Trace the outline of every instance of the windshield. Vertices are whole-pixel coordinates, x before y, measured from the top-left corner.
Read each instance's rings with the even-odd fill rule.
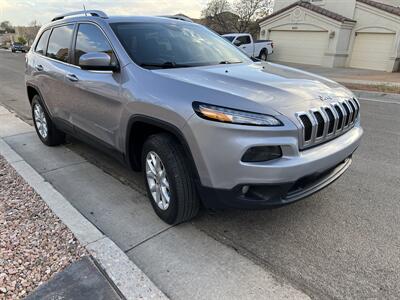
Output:
[[[129,55],[135,63],[145,68],[153,69],[156,68],[171,68],[188,67],[247,62],[252,62],[247,56],[218,35],[202,26],[183,22],[171,23],[140,23],[130,22],[128,23],[112,23],[111,26],[113,30]]]
[[[235,36],[223,36],[223,38],[224,38],[230,42],[232,42],[234,40]]]

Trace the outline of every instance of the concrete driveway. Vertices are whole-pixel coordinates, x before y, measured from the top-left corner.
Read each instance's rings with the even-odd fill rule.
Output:
[[[343,83],[364,84],[371,85],[384,84],[382,85],[400,86],[400,73],[396,72],[392,73],[388,72],[372,70],[352,68],[330,68],[321,66],[313,65],[307,65],[295,63],[281,62],[276,62],[292,67],[297,68],[329,78],[337,81]]]
[[[259,278],[263,274],[260,270],[271,271],[278,281],[292,285],[314,298],[361,299],[365,298],[396,299],[400,293],[400,120],[400,102],[383,100],[370,95],[368,100],[361,99],[362,109],[362,121],[365,131],[364,141],[354,156],[354,163],[348,172],[334,184],[317,194],[295,204],[275,210],[253,211],[229,211],[216,214],[204,211],[191,223],[171,228],[161,223],[148,212],[141,175],[131,173],[112,159],[92,148],[74,140],[67,147],[69,152],[63,154],[66,160],[77,159],[67,168],[63,169],[62,160],[52,161],[49,153],[49,167],[41,172],[60,190],[67,184],[76,186],[76,190],[64,190],[74,201],[74,205],[92,222],[112,239],[172,298],[214,298],[228,296],[231,289],[231,298],[245,297],[234,289],[254,290],[261,289]],[[23,85],[23,55],[0,51],[0,102],[13,109],[24,118],[29,118],[29,109]],[[123,199],[110,204],[90,195],[91,187],[80,182],[80,177],[87,172],[96,177],[98,186],[110,198]],[[35,143],[34,134],[11,137],[8,141],[16,151],[29,153],[33,164],[41,154],[33,152],[23,146],[24,142]],[[235,276],[234,283],[226,284],[220,281],[220,291],[212,281],[222,272],[226,278]],[[110,173],[115,179],[115,186],[101,187],[102,177]],[[129,210],[131,201],[136,201],[142,211]],[[93,163],[105,172],[100,173],[88,165],[86,161]],[[68,184],[62,176],[68,171],[71,176]],[[252,268],[244,259],[250,259],[259,269]],[[247,294],[247,298],[260,298],[255,294]],[[206,293],[210,285],[214,294]],[[136,200],[128,199],[133,194]],[[238,270],[244,270],[239,277]],[[44,146],[42,155],[47,153]],[[215,268],[210,267],[219,262]]]

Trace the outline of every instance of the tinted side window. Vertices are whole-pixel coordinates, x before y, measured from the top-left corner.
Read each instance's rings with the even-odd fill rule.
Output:
[[[251,43],[250,38],[249,36],[240,36],[242,37],[238,37],[237,40],[239,40],[241,45],[244,44],[249,44]]]
[[[37,53],[44,54],[46,49],[48,39],[50,32],[50,30],[45,30],[47,31],[44,31],[39,40],[36,46],[35,50]]]
[[[91,52],[103,52],[108,54],[111,58],[111,63],[116,61],[114,53],[107,39],[104,35],[102,31],[96,26],[91,24],[80,24],[79,26],[76,43],[75,50],[75,64],[79,66],[79,58],[84,54]]]
[[[47,51],[47,56],[51,58],[59,60],[64,62],[68,62],[69,56],[70,56],[69,49],[71,42],[73,33],[74,25],[70,24],[72,25],[67,25],[54,28],[51,34]]]

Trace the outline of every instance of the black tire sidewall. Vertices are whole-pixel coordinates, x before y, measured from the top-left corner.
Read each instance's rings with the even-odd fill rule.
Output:
[[[263,50],[260,55],[260,59],[264,61],[267,61],[267,54],[265,50]],[[263,59],[263,55],[265,55],[265,59]]]
[[[55,144],[53,140],[54,130],[52,122],[50,118],[47,110],[40,96],[39,95],[35,95],[32,100],[31,109],[32,107],[32,116],[35,129],[40,140],[45,144],[49,146],[51,146]],[[42,109],[43,109],[47,124],[48,129],[48,133],[46,138],[43,138],[40,134],[37,127],[35,120],[34,113],[34,108],[36,104],[40,105]]]

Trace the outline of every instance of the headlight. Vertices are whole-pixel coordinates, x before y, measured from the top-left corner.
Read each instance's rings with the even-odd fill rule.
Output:
[[[198,116],[205,119],[210,120],[227,123],[246,125],[261,126],[283,126],[282,122],[272,116],[263,114],[231,109],[227,108],[198,102],[194,102],[193,105],[194,110]]]

